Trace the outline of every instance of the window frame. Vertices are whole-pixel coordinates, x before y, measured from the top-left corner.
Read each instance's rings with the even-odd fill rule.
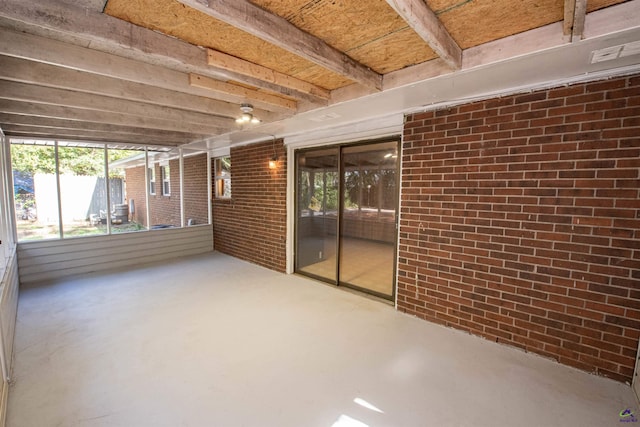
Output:
[[[232,195],[231,158],[229,154],[225,156],[215,157],[214,160],[214,195],[216,199],[227,200],[232,199]],[[228,159],[229,169],[228,174],[224,174],[225,170],[224,172],[222,165],[223,159]],[[224,195],[224,189],[228,187],[224,183],[228,181],[229,195]]]
[[[148,178],[149,176],[148,189],[149,195],[156,195],[156,182],[155,165],[150,165],[148,168]]]
[[[170,171],[170,165],[160,165],[161,185],[161,196],[171,196]]]
[[[14,189],[12,176],[13,172],[12,166],[10,160],[10,146],[9,139],[0,131],[0,166],[0,205],[0,260],[0,278],[3,276],[9,260],[13,256],[15,252],[17,237],[15,226],[15,213],[13,198]]]
[[[188,226],[185,216],[185,207],[179,193],[178,200],[180,213],[180,222],[175,221],[175,214],[166,214],[170,209],[173,213],[175,202],[170,198],[150,197],[159,194],[155,183],[161,183],[157,176],[157,167],[168,166],[163,170],[169,184],[171,179],[171,161],[179,162],[179,168],[174,164],[174,181],[178,179],[180,193],[202,192],[200,197],[206,195],[208,201],[205,213],[202,212],[203,205],[198,205],[199,225],[212,225],[212,166],[210,154],[203,150],[199,150],[185,157],[202,156],[206,159],[206,173],[193,177],[196,186],[191,182],[189,189],[183,190],[182,183],[185,173],[183,169],[184,154],[182,150],[170,150],[165,147],[143,146],[135,148],[136,153],[127,157],[111,159],[111,151],[132,150],[128,147],[112,146],[106,143],[80,142],[79,147],[103,149],[106,157],[98,160],[105,170],[105,182],[107,186],[107,205],[112,207],[112,214],[116,209],[109,199],[112,190],[109,185],[112,170],[135,168],[143,168],[143,174],[137,171],[129,177],[139,185],[136,190],[124,199],[133,213],[131,196],[146,210],[146,218],[139,218],[143,228],[135,231],[150,231],[156,228],[148,225],[152,223],[151,213],[158,203],[174,203],[170,206],[162,205],[165,215],[173,215],[169,221],[173,221],[171,227],[182,228]],[[11,149],[14,144],[19,145],[49,147],[55,151],[51,156],[56,166],[55,174],[56,182],[60,182],[61,173],[58,168],[59,158],[58,147],[76,146],[78,142],[59,141],[41,138],[13,138],[5,137],[0,129],[0,163],[6,163],[7,167],[0,171],[0,208],[0,265],[5,252],[9,253],[18,241],[45,241],[41,238],[28,239],[20,238],[17,224],[15,195],[11,184],[14,171],[11,159]],[[61,224],[56,236],[47,237],[47,241],[91,237],[101,237],[121,233],[112,229],[114,222],[106,220],[107,232],[102,234],[78,235],[66,235]],[[54,192],[58,199],[57,212],[61,211],[60,185]],[[123,185],[126,185],[126,177],[122,176]],[[170,183],[167,189],[167,197],[171,190]],[[226,177],[230,176],[230,171],[227,167]],[[112,169],[112,163],[119,163]],[[154,158],[150,158],[150,148]],[[1,198],[5,192],[5,201]],[[10,220],[3,220],[8,215]],[[62,221],[58,217],[58,225]],[[127,160],[121,164],[120,160]],[[88,217],[87,222],[93,218]]]

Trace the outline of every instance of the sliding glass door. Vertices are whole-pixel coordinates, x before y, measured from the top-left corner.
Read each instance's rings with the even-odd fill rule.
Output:
[[[343,185],[340,222],[340,283],[388,297],[393,296],[396,232],[397,182],[397,142],[389,142],[345,147],[342,151],[342,169]]]
[[[395,284],[395,262],[398,179],[398,140],[383,142],[309,150],[297,153],[296,262],[296,271],[337,285],[350,287],[389,299],[393,299]]]
[[[339,201],[338,148],[302,152],[297,154],[297,213],[296,226],[297,236],[296,267],[297,271],[334,283],[337,279],[337,241]]]

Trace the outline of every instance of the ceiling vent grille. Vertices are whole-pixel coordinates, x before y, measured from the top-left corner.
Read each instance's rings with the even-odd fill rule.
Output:
[[[640,41],[636,41],[629,43],[610,47],[597,50],[592,52],[591,63],[597,63],[616,59],[640,54]]]

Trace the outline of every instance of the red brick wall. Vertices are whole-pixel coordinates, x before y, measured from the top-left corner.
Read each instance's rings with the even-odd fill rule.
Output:
[[[286,268],[286,177],[287,163],[286,154],[282,141],[276,141],[275,146],[278,158],[278,167],[274,170],[268,169],[268,161],[273,156],[274,148],[272,141],[239,147],[231,149],[231,186],[232,196],[230,200],[214,199],[213,205],[214,239],[215,249],[219,251],[283,273]]]
[[[166,196],[162,194],[162,183],[161,168],[159,164],[154,164],[156,182],[155,189],[155,195],[150,195],[149,198],[151,226],[158,225],[166,225],[181,226],[180,206],[179,159],[169,161],[170,175],[170,195]]]
[[[134,200],[134,212],[130,214],[131,219],[139,224],[146,226],[146,198],[145,169],[142,165],[141,167],[129,168],[125,169],[125,195],[126,203],[130,203],[130,200]]]
[[[190,218],[194,219],[195,224],[204,224],[208,223],[207,172],[207,155],[203,154],[184,158],[185,221]],[[180,186],[179,159],[169,161],[170,173],[170,196],[162,196],[162,182],[159,164],[154,165],[156,178],[156,194],[149,196],[152,225],[167,224],[175,226],[181,226],[180,203]],[[135,221],[146,226],[146,205],[145,198],[146,186],[143,166],[126,169],[126,196],[127,202],[133,198],[135,202],[135,212],[133,216]]]
[[[417,316],[557,359],[562,363],[624,381],[631,381],[640,330],[640,75],[500,98],[438,111],[408,115],[404,132],[399,254],[398,309]]]
[[[184,158],[184,184],[185,198],[184,202],[185,210],[185,221],[192,219],[195,225],[208,224],[208,197],[207,164],[208,154],[202,154]]]

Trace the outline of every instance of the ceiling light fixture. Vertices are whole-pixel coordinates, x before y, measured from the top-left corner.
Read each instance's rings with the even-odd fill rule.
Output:
[[[242,112],[241,116],[236,119],[236,123],[241,124],[246,124],[250,123],[253,124],[257,124],[262,121],[256,117],[252,115],[253,110],[253,106],[250,104],[241,104],[240,109]]]

